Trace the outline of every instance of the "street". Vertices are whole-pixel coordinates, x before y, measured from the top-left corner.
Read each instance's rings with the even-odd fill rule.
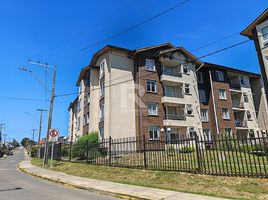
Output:
[[[14,155],[0,161],[0,200],[13,200],[17,199],[22,200],[46,200],[50,199],[57,200],[80,200],[84,199],[101,200],[108,200],[117,199],[112,197],[99,194],[87,191],[73,188],[65,187],[61,185],[57,184],[27,175],[17,169],[18,163],[24,159],[24,150],[16,150]]]

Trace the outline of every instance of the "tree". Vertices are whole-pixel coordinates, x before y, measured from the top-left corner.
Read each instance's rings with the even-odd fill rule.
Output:
[[[28,138],[23,138],[21,142],[21,145],[24,147],[26,147],[32,144],[33,145],[37,144],[36,143],[36,142]]]
[[[16,139],[13,139],[12,144],[14,148],[16,148],[20,146]]]

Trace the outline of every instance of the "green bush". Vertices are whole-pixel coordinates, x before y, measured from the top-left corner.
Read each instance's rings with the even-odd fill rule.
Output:
[[[68,146],[66,145],[62,145],[61,151],[61,155],[62,157],[66,157],[69,156],[69,150],[70,148],[68,144]]]
[[[168,156],[172,156],[175,155],[175,147],[171,145],[169,145],[168,148]]]
[[[187,146],[180,148],[179,151],[181,153],[191,153],[195,152],[195,148],[191,147],[185,147]]]
[[[33,156],[33,158],[37,157],[37,153],[39,148],[36,144],[35,146],[32,146],[30,154],[32,158]]]
[[[87,149],[88,151],[88,160],[93,159],[99,156],[100,154],[98,150],[98,133],[99,132],[95,131],[81,137],[73,146],[72,153],[72,157],[74,157],[80,160],[85,160],[87,157]]]

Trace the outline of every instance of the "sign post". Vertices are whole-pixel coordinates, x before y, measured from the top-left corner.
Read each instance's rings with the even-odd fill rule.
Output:
[[[52,144],[51,151],[51,161],[50,166],[52,169],[53,164],[53,160],[54,148],[54,142],[56,138],[58,135],[58,130],[56,129],[51,129],[49,132],[49,133],[51,137]]]

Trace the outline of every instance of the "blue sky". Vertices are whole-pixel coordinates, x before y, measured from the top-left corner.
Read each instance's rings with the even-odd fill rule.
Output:
[[[60,94],[78,91],[75,84],[81,68],[85,67],[89,62],[93,53],[107,44],[115,45],[133,49],[165,42],[170,42],[177,46],[182,46],[190,51],[231,34],[240,32],[267,7],[267,0],[235,0],[218,1],[212,0],[191,0],[186,4],[132,31],[114,39],[84,51],[79,50],[84,47],[142,21],[180,2],[179,0],[112,0],[95,1],[81,0],[49,0],[45,1],[37,0],[0,0],[0,7],[0,64],[1,72],[0,85],[1,97],[18,97],[40,99],[45,99],[45,89],[30,74],[19,71],[18,67],[24,66],[32,70],[45,82],[45,75],[41,68],[26,63],[29,58],[46,62],[57,66],[57,78],[56,93]],[[7,138],[15,138],[20,141],[23,137],[31,137],[31,128],[38,128],[38,123],[34,118],[38,119],[39,115],[35,109],[40,108],[48,108],[48,104],[43,101],[27,101],[9,100],[0,98],[0,123],[7,123],[3,133],[8,134]],[[254,45],[250,42],[222,53],[208,57],[204,61],[230,66],[254,72],[260,72]],[[61,135],[67,135],[68,125],[68,105],[76,96],[67,96],[69,97],[56,98],[53,119],[53,127],[58,128]],[[242,36],[236,35],[224,41],[192,53],[198,57],[231,44],[245,40]],[[47,124],[47,116],[45,116],[42,136],[45,136]],[[24,113],[29,112],[32,116]]]

